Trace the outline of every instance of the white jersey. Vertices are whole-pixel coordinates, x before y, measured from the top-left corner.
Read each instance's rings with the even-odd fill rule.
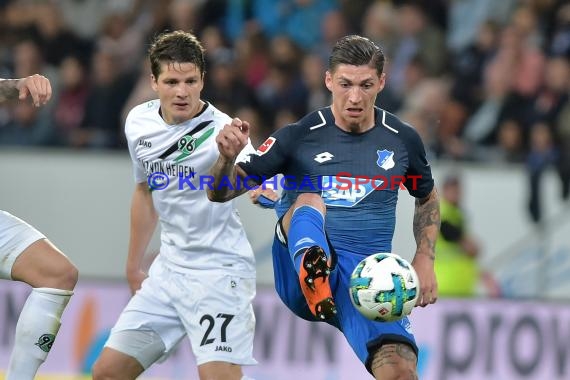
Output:
[[[209,170],[218,157],[219,153],[215,138],[224,125],[231,122],[230,117],[209,104],[194,118],[178,125],[169,125],[160,117],[160,100],[153,100],[134,107],[127,117],[125,128],[128,145],[134,168],[135,183],[147,182],[152,190],[153,203],[159,217],[161,229],[161,242],[160,253],[167,262],[183,270],[187,269],[210,270],[220,269],[228,273],[240,273],[243,277],[255,274],[254,256],[233,201],[222,203],[210,202],[206,195],[207,185],[213,179],[209,174]],[[254,150],[250,144],[243,153]]]

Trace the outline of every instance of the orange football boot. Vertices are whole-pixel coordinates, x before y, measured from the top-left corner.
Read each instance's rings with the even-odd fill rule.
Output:
[[[303,255],[299,276],[302,291],[312,314],[320,320],[326,320],[332,318],[337,312],[333,298],[329,280],[329,276],[331,272],[331,262],[322,248],[318,246],[313,246],[306,249]]]

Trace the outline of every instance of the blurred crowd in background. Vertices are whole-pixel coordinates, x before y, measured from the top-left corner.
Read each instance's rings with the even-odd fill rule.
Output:
[[[55,95],[47,108],[36,109],[30,103],[18,103],[0,108],[0,145],[55,146],[82,148],[125,149],[122,125],[130,107],[155,97],[151,89],[146,54],[151,39],[160,31],[181,29],[194,32],[206,47],[207,69],[203,98],[229,114],[248,120],[254,125],[252,142],[257,145],[276,129],[299,118],[308,111],[331,103],[323,81],[331,45],[341,36],[352,33],[365,35],[380,44],[387,57],[387,85],[376,101],[379,106],[400,116],[420,132],[431,158],[491,162],[525,163],[532,173],[540,173],[545,166],[554,165],[560,173],[568,197],[570,178],[570,105],[568,101],[570,86],[570,2],[559,0],[431,0],[416,1],[356,0],[0,0],[0,78],[17,78],[40,72],[52,80]]]
[[[554,168],[560,178],[562,198],[570,198],[570,2],[560,0],[155,0],[0,0],[0,78],[22,78],[39,72],[50,79],[55,93],[47,107],[35,108],[30,101],[0,105],[0,147],[39,147],[110,150],[127,149],[122,126],[131,107],[156,97],[150,86],[150,71],[146,56],[150,43],[159,32],[182,29],[196,33],[206,49],[207,67],[202,97],[230,115],[250,121],[255,147],[274,131],[313,110],[330,104],[330,95],[323,82],[332,44],[342,36],[356,32],[379,43],[387,57],[387,85],[377,98],[377,105],[401,117],[419,131],[430,159],[496,165],[507,163],[526,168],[529,180],[527,209],[531,219],[541,225],[541,177],[547,168]],[[447,177],[442,186],[442,231],[438,245],[441,294],[470,295],[479,276],[495,290],[497,284],[478,273],[479,244],[472,237],[461,206],[461,184],[457,178]],[[460,288],[454,274],[464,277],[465,286]]]

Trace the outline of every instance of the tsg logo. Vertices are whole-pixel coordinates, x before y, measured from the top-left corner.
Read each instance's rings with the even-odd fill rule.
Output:
[[[138,143],[139,146],[142,146],[146,148],[150,148],[152,147],[152,143],[150,141],[146,140],[140,139]]]

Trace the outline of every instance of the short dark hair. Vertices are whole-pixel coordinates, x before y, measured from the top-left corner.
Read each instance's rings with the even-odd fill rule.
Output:
[[[381,48],[371,40],[365,37],[357,35],[348,35],[337,41],[333,47],[329,60],[329,70],[334,71],[338,65],[343,64],[358,66],[367,65],[377,70],[378,75],[382,75],[385,62],[385,57]]]
[[[194,63],[202,75],[205,73],[205,64],[204,49],[197,37],[190,32],[178,31],[166,32],[158,35],[154,40],[149,49],[149,56],[151,67],[151,71],[156,79],[161,72],[161,63],[165,62],[174,63]]]

